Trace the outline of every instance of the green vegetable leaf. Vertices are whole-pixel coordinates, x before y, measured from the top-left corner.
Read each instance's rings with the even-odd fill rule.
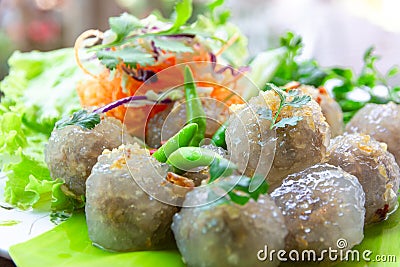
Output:
[[[7,177],[4,193],[5,202],[22,209],[30,208],[52,210],[57,209],[53,202],[57,187],[64,183],[60,180],[53,180],[44,161],[44,146],[56,122],[65,114],[69,114],[78,109],[80,105],[76,92],[76,83],[85,76],[77,67],[73,55],[73,49],[63,49],[49,52],[31,52],[27,53],[15,52],[9,60],[10,73],[0,84],[0,88],[4,93],[0,105],[0,167]],[[69,210],[73,210],[76,206],[72,204],[63,206]],[[65,200],[70,198],[64,195]]]
[[[69,125],[76,125],[81,127],[85,129],[93,129],[96,125],[100,123],[101,119],[99,114],[93,112],[89,112],[85,110],[79,110],[81,111],[74,112],[72,116],[70,117],[66,117],[62,119],[55,124],[55,128],[57,129],[61,129]]]
[[[180,53],[189,52],[193,52],[193,51],[192,47],[186,45],[180,40],[176,40],[166,37],[168,38],[162,37],[155,37],[150,39],[154,42],[155,47],[159,48],[163,50],[175,52]]]
[[[297,123],[303,119],[301,116],[292,116],[294,117],[284,118],[283,118],[279,121],[273,125],[276,128],[284,128],[289,125],[289,126],[293,126],[297,125]]]
[[[308,95],[304,95],[300,96],[296,95],[291,101],[287,102],[283,105],[288,106],[299,108],[305,105],[309,102],[311,101],[311,97]],[[291,93],[293,91],[292,89]],[[294,91],[297,92],[299,91]]]
[[[219,56],[224,59],[223,60],[234,67],[242,66],[247,64],[248,56],[248,42],[246,36],[242,34],[240,30],[237,26],[232,23],[226,22],[222,24],[222,21],[216,22],[212,19],[203,15],[199,15],[196,22],[191,25],[189,31],[195,33],[197,37],[201,39],[204,43],[205,41],[212,51],[217,51],[230,39],[234,36],[238,36],[238,39]],[[266,84],[264,82],[262,85]]]
[[[101,50],[96,52],[97,56],[105,66],[109,69],[115,69],[117,65],[121,62],[123,62],[130,67],[136,68],[137,64],[144,66],[154,64],[154,59],[152,55],[141,49],[133,47],[126,47],[122,49],[114,51],[110,50]]]
[[[292,80],[297,80],[302,84],[313,85],[311,86],[317,87],[321,86],[324,82],[324,81],[327,76],[328,75],[326,71],[321,68],[315,60],[305,60],[307,61],[302,61],[297,64],[299,64],[298,66],[297,73],[294,74]]]
[[[192,14],[192,9],[193,11],[192,4],[192,0],[182,0],[176,4],[175,9],[175,19],[174,23],[171,28],[164,32],[162,33],[172,33],[177,32],[180,28],[182,26],[189,20]]]
[[[340,105],[343,111],[352,111],[357,110],[361,108],[365,105],[365,102],[356,101],[352,100],[344,99],[344,100],[337,101]]]
[[[320,67],[316,61],[312,59],[304,60],[301,59],[303,45],[301,37],[291,32],[287,32],[280,40],[281,48],[285,50],[285,53],[280,62],[275,74],[270,81],[278,86],[282,86],[292,81],[298,81],[303,84],[312,85],[316,87],[322,85],[328,73]]]
[[[214,14],[216,8],[224,4],[225,0],[215,0],[215,1],[208,3],[207,6],[211,14]]]
[[[391,97],[392,100],[397,103],[400,103],[400,86],[395,86],[397,87],[393,87],[390,93]]]
[[[248,196],[238,194],[232,191],[228,192],[228,194],[231,201],[237,204],[241,205],[245,205],[250,199],[250,197]]]
[[[182,257],[177,250],[144,251],[119,253],[105,251],[93,246],[91,241],[88,235],[87,226],[84,213],[77,213],[65,222],[57,226],[52,230],[31,239],[25,242],[12,246],[9,251],[16,265],[22,267],[41,267],[47,264],[47,266],[80,267],[95,267],[104,266],[123,267],[127,266],[144,267],[152,267],[156,266],[171,267],[184,267],[185,265],[182,261]],[[398,209],[387,220],[370,226],[365,228],[363,241],[354,247],[362,255],[363,251],[372,251],[373,253],[370,258],[374,259],[377,254],[386,255],[396,255],[397,261],[400,256],[400,242],[398,242],[400,235],[400,213]],[[385,265],[381,262],[367,262],[362,259],[359,261],[340,262],[334,267],[380,267]],[[386,266],[396,266],[396,263],[386,263]]]
[[[232,176],[227,178],[223,178],[216,181],[218,187],[224,190],[228,194],[224,197],[229,199],[229,200],[237,204],[242,205],[246,204],[251,198],[257,201],[260,195],[267,193],[268,188],[269,186],[264,177],[260,175],[256,175],[252,178],[244,176]],[[258,187],[251,189],[251,185],[253,178],[258,183]]]
[[[299,91],[293,90],[286,92],[273,84],[269,83],[265,87],[266,90],[272,90],[278,95],[280,99],[280,103],[278,108],[274,116],[271,121],[272,122],[270,127],[271,129],[276,128],[283,128],[287,126],[295,126],[298,122],[302,120],[302,116],[296,116],[285,118],[281,118],[279,122],[277,122],[280,113],[285,106],[291,106],[297,108],[299,108],[305,105],[310,101],[311,101],[311,97],[307,95],[299,95]]]
[[[251,180],[250,182],[249,189],[250,196],[255,200],[258,200],[259,196],[267,193],[268,189],[269,189],[269,185],[266,181],[264,175],[261,175],[255,174]],[[258,187],[254,188],[252,188],[252,184],[255,183],[253,184],[258,185]]]
[[[351,69],[341,68],[333,68],[332,67],[331,72],[345,79],[346,81],[351,83],[351,82],[353,78],[353,71]]]
[[[110,27],[111,29],[117,36],[116,40],[113,42],[117,42],[123,39],[129,35],[132,31],[143,26],[139,19],[127,13],[124,13],[118,17],[110,17],[109,20]]]
[[[222,176],[224,177],[232,174],[234,169],[236,169],[236,166],[230,161],[224,158],[221,158],[215,157],[210,166],[209,172],[210,176],[209,183],[213,182],[214,181],[218,178]]]
[[[227,22],[231,16],[231,12],[228,10],[224,10],[226,11],[222,11],[218,16],[218,21],[217,23],[222,25],[226,23],[227,23]]]
[[[338,85],[334,86],[332,90],[334,97],[341,107],[344,112],[344,123],[348,122],[359,109],[363,107],[367,103],[375,103],[382,104],[391,101],[393,101],[400,104],[400,100],[396,91],[396,87],[392,88],[388,83],[388,79],[398,74],[399,70],[397,66],[392,67],[387,73],[386,75],[382,75],[375,66],[377,61],[380,57],[374,54],[374,48],[370,46],[363,55],[364,64],[359,75],[354,74],[352,70],[344,68],[332,68],[328,70],[330,74],[326,77],[326,81],[333,79],[338,79],[342,82]],[[362,100],[358,101],[352,97],[350,100],[348,93],[356,89],[359,90],[363,90],[370,95],[369,100]],[[381,97],[375,95],[373,89],[376,85],[382,85],[388,88],[389,96]]]
[[[17,151],[15,156],[18,158],[18,162],[10,164],[5,164],[3,167],[3,171],[7,174],[8,180],[6,181],[6,185],[4,193],[4,197],[7,202],[22,209],[26,209],[38,203],[41,197],[47,198],[46,193],[51,192],[48,182],[42,182],[48,180],[47,181],[51,182],[50,174],[49,171],[43,162],[25,155],[20,147]],[[37,184],[42,183],[44,184]]]
[[[400,73],[400,67],[398,66],[394,66],[390,68],[387,72],[386,76],[387,78],[391,78],[395,76]]]
[[[267,191],[269,186],[265,181],[266,178],[265,175],[257,174],[255,174],[251,180],[249,186],[249,191],[251,195],[254,195],[253,199],[257,200],[259,195],[261,194],[265,194]]]
[[[0,84],[0,90],[4,92],[5,96],[1,98],[0,111],[0,115],[3,114],[1,110],[14,112],[22,116],[22,122],[24,128],[29,136],[37,136],[32,132],[50,135],[55,123],[64,115],[80,109],[80,104],[76,89],[77,83],[85,77],[84,73],[77,67],[73,54],[73,49],[69,48],[48,52],[41,52],[35,51],[26,53],[16,52],[9,59],[10,70],[9,74]],[[6,106],[12,106],[7,109]],[[92,63],[88,63],[90,67]]]
[[[66,194],[62,188],[66,188],[64,183],[55,183],[52,188],[52,193],[51,208],[53,212],[71,213],[73,211],[84,207],[85,203],[84,196],[81,196],[77,198],[76,196],[72,194],[67,192]],[[53,215],[56,216],[56,214]]]
[[[231,15],[231,12],[228,10],[223,11],[218,14],[217,15],[216,9],[224,4],[225,1],[223,0],[215,0],[215,1],[208,3],[207,6],[209,10],[210,14],[210,16],[215,24],[218,25],[220,25],[225,24]]]

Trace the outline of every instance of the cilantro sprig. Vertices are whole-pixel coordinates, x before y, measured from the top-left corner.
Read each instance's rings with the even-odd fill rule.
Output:
[[[400,69],[398,66],[394,66],[388,70],[386,74],[382,74],[377,68],[375,63],[381,58],[374,54],[374,48],[370,47],[365,51],[363,58],[364,63],[361,71],[358,75],[350,69],[346,68],[332,68],[328,70],[328,74],[326,81],[334,79],[340,81],[332,88],[332,92],[336,100],[342,108],[344,115],[344,121],[348,122],[356,112],[366,104],[371,103],[383,104],[392,101],[399,104],[400,102],[400,86],[391,87],[387,81],[400,73]],[[357,90],[361,90],[367,98],[363,99],[358,99],[351,96],[351,92],[356,91]],[[385,93],[377,95],[374,88],[379,85],[383,87],[379,89],[380,93]]]
[[[101,122],[100,115],[97,113],[89,112],[85,110],[80,110],[78,111],[73,113],[73,115],[69,117],[66,117],[60,120],[55,124],[55,128],[57,129],[61,129],[67,126],[72,125],[76,125],[81,127],[85,129],[92,129]]]
[[[167,37],[175,37],[179,35],[185,36],[180,28],[185,25],[192,15],[192,0],[182,0],[176,4],[173,23],[169,28],[165,29],[161,28],[157,30],[157,26],[146,25],[144,22],[132,15],[124,13],[118,17],[111,17],[109,20],[110,29],[104,33],[104,37],[103,44],[89,48],[89,51],[94,51],[104,66],[111,70],[115,69],[118,64],[122,62],[131,68],[136,68],[137,65],[144,66],[155,64],[155,49],[159,49],[178,53],[185,52],[190,52],[194,51],[191,47],[180,40],[172,39]],[[154,46],[153,51],[146,49],[142,46],[140,39],[146,40]]]
[[[287,126],[287,125],[294,126],[303,119],[301,116],[295,116],[284,118],[282,118],[278,121],[279,116],[283,108],[288,106],[296,108],[299,108],[307,104],[312,98],[308,95],[299,95],[299,90],[293,90],[286,92],[275,85],[270,83],[265,85],[265,90],[272,90],[279,96],[280,100],[279,106],[274,116],[271,110],[264,107],[257,110],[257,114],[263,119],[270,120],[271,124],[270,129],[277,128],[283,128]]]
[[[303,84],[312,85],[316,87],[322,85],[327,75],[327,71],[320,67],[317,62],[313,59],[302,60],[301,57],[303,50],[303,42],[301,36],[295,34],[291,32],[288,32],[280,38],[280,46],[286,49],[286,51],[271,81],[273,83],[278,86],[283,86],[292,81],[297,81]]]
[[[313,59],[302,59],[303,45],[302,38],[292,32],[288,32],[280,38],[280,46],[285,49],[284,55],[280,60],[279,65],[271,80],[272,83],[278,86],[283,86],[292,81],[297,81],[303,84],[310,85],[317,87],[327,85],[327,81],[336,80],[335,84],[332,89],[332,94],[343,110],[343,114],[344,122],[348,122],[358,110],[368,103],[372,103],[383,104],[391,101],[400,104],[400,86],[390,86],[389,80],[400,73],[400,66],[393,66],[384,74],[380,72],[376,66],[376,62],[381,58],[374,53],[374,47],[368,48],[365,52],[363,58],[364,63],[360,73],[355,72],[349,68],[341,67],[327,67],[323,68]],[[354,97],[362,94],[364,97]],[[382,86],[377,89],[378,84]],[[352,94],[355,90],[358,93]]]
[[[130,67],[136,67],[137,64],[144,66],[150,65],[155,62],[153,56],[150,54],[143,52],[143,49],[132,47],[126,47],[122,49],[114,51],[112,50],[101,50],[97,52],[97,56],[106,67],[110,69],[114,69],[122,60],[125,64]]]

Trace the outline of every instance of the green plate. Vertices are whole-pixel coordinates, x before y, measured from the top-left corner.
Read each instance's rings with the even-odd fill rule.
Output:
[[[101,266],[124,267],[128,266],[143,267],[152,267],[156,266],[171,267],[179,267],[184,266],[178,251],[151,251],[120,253],[113,253],[104,251],[93,246],[89,240],[84,213],[74,214],[70,219],[47,232],[26,242],[12,246],[9,251],[12,258],[19,267],[37,267],[50,266],[54,267],[58,266],[63,267],[97,267]],[[372,261],[366,262],[362,260],[359,262],[341,262],[336,265],[341,267],[390,266],[400,266],[400,210],[394,214],[385,222],[368,227],[365,231],[365,237],[362,243],[354,248],[360,251],[360,256],[364,250],[369,250],[373,253],[369,257]],[[389,262],[376,262],[376,256],[389,258],[392,254],[396,259],[397,263]],[[285,266],[293,266],[293,264],[285,264]],[[389,260],[393,261],[393,257]],[[320,266],[325,264],[317,264]]]
[[[142,267],[152,267],[156,266],[175,267],[179,267],[184,266],[178,251],[150,251],[119,253],[107,252],[93,246],[89,238],[84,213],[79,213],[74,215],[64,223],[62,223],[51,230],[26,242],[12,246],[9,251],[10,255],[18,267],[93,267],[109,266],[114,267],[125,267],[129,266]]]

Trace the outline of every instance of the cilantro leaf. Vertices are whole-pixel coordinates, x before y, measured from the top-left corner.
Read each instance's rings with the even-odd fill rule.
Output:
[[[284,91],[275,85],[271,83],[267,83],[264,90],[267,91],[271,90],[275,91],[275,92],[279,97],[282,104],[286,101],[285,91]]]
[[[163,50],[175,52],[193,52],[193,51],[192,47],[186,45],[182,42],[180,40],[176,40],[169,38],[159,38],[155,37],[150,39],[154,42],[154,46]]]
[[[281,118],[280,122],[276,122],[280,113],[285,106],[289,106],[299,108],[305,105],[310,101],[311,101],[311,97],[307,95],[299,95],[299,91],[293,90],[286,92],[275,85],[268,82],[265,87],[266,90],[272,90],[278,95],[280,99],[280,103],[275,115],[271,120],[271,129],[276,128],[283,128],[287,126],[287,125],[294,126],[300,121],[302,120],[302,116],[296,116],[285,118]],[[288,100],[289,97],[293,97],[293,99],[289,101]]]
[[[327,75],[326,71],[322,69],[314,59],[303,60],[301,57],[303,45],[301,37],[291,32],[287,32],[284,36],[282,36],[280,41],[281,47],[286,50],[277,69],[275,74],[271,81],[278,86],[282,86],[292,81],[298,81],[303,84],[312,85],[316,87],[322,85]]]
[[[126,37],[135,29],[142,27],[142,24],[139,19],[125,12],[126,13],[124,13],[118,17],[110,17],[109,20],[110,27],[111,29],[117,36],[116,40],[113,42],[118,42]]]
[[[308,95],[304,95],[300,96],[296,95],[290,102],[286,102],[285,105],[285,106],[289,106],[297,108],[299,108],[303,106],[309,102],[311,101],[311,97]],[[297,90],[296,92],[298,92]]]
[[[398,66],[394,66],[390,68],[387,72],[386,77],[389,78],[396,76],[400,71],[400,67]]]
[[[150,65],[155,63],[154,59],[152,55],[138,48],[131,47],[127,47],[120,50],[115,51],[109,50],[103,50],[97,51],[96,55],[101,61],[108,69],[114,69],[122,60],[127,66],[134,67],[138,64],[142,66]]]
[[[338,85],[334,86],[332,90],[334,97],[341,107],[344,112],[344,122],[348,122],[359,109],[363,107],[367,103],[377,103],[382,104],[391,101],[398,103],[400,103],[396,87],[392,88],[388,83],[388,79],[398,74],[398,69],[395,65],[383,76],[376,67],[376,62],[381,58],[374,54],[374,48],[370,47],[365,51],[363,58],[364,64],[360,73],[357,76],[352,70],[344,68],[333,68],[329,69],[329,74],[326,80],[337,79],[341,81]],[[351,97],[348,93],[355,90],[363,90],[370,95],[369,100],[358,100]],[[378,85],[382,85],[386,87],[388,92],[387,96],[383,97],[376,95],[373,89]]]
[[[301,116],[292,116],[294,117],[284,118],[283,118],[278,122],[273,125],[276,128],[283,128],[287,126],[288,125],[293,126],[297,125],[297,123],[303,119]]]
[[[57,122],[55,126],[56,129],[60,129],[65,127],[69,125],[76,125],[81,127],[85,129],[93,129],[96,125],[100,123],[100,115],[96,113],[89,113],[85,110],[81,110],[74,113],[73,113],[72,117],[66,118],[64,118]]]

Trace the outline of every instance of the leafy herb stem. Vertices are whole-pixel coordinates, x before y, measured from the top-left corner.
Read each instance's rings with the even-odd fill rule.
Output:
[[[281,101],[278,109],[276,112],[276,113],[272,121],[270,128],[271,129],[273,128],[279,116],[279,115],[283,108],[283,106],[284,108],[283,101]]]
[[[270,129],[282,127],[289,125],[293,126],[297,124],[298,121],[302,120],[302,116],[294,116],[287,118],[283,118],[277,123],[278,118],[284,107],[289,106],[299,108],[311,101],[311,97],[307,95],[299,95],[299,91],[295,90],[288,92],[286,92],[273,84],[268,83],[265,88],[268,90],[272,90],[279,96],[280,100],[279,106],[273,118],[272,115],[272,111],[268,112],[264,111],[259,111],[264,114],[262,116],[267,119],[271,121]]]

